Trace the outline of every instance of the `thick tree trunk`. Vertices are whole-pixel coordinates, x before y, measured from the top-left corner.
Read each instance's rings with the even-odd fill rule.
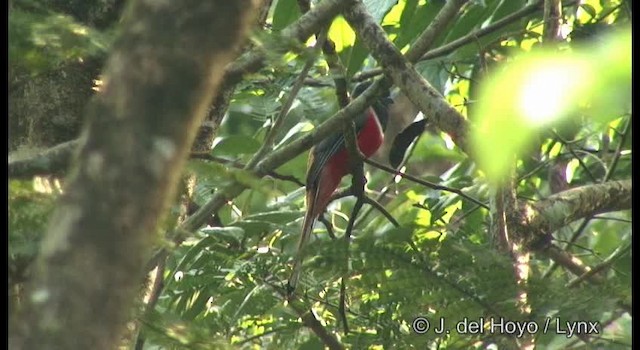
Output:
[[[87,112],[88,121],[77,160],[42,246],[26,311],[19,326],[12,329],[10,340],[12,349],[115,349],[130,314],[143,274],[143,269],[154,240],[158,222],[174,193],[187,152],[224,73],[224,67],[234,58],[252,20],[254,5],[251,0],[183,1],[152,2],[134,1],[128,10],[119,39],[115,43],[106,66],[103,90],[96,96]]]

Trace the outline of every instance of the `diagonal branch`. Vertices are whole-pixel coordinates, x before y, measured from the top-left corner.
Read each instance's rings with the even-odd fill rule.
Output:
[[[587,266],[579,259],[555,245],[551,244],[540,253],[552,260],[556,264],[563,267],[570,272],[577,276],[586,276],[583,278],[590,282],[595,283],[601,283],[603,280],[602,276],[596,273],[589,273],[593,270],[588,266]]]
[[[406,53],[405,56],[408,61],[413,63],[420,59],[422,55],[429,51],[432,45],[439,35],[443,33],[445,29],[457,15],[464,4],[468,2],[468,0],[448,0],[433,20],[420,36],[419,36]]]
[[[319,320],[315,316],[313,310],[309,310],[305,311],[292,306],[301,318],[304,325],[312,330],[322,341],[329,349],[334,350],[339,350],[344,349],[344,346],[338,341],[336,337],[329,333]]]
[[[625,142],[626,138],[629,133],[630,129],[631,118],[628,118],[621,135],[618,146],[615,151],[613,160],[611,162],[603,179],[602,178],[602,183],[608,182],[614,172],[621,155]],[[571,237],[568,244],[565,248],[565,250],[569,248],[578,238],[586,228],[593,216],[586,216],[582,221]],[[549,269],[544,273],[543,278],[550,276],[556,268],[555,263],[549,267]]]
[[[491,34],[516,21],[542,10],[542,1],[538,0],[529,4],[507,16],[497,21],[448,43],[433,49],[427,50],[418,60],[423,61],[436,58],[450,54],[459,48],[471,43],[475,42],[479,39]],[[375,68],[361,73],[356,74],[353,79],[357,82],[383,73],[383,69],[379,68]],[[563,4],[563,6],[571,6],[577,2],[573,0]],[[410,62],[414,62],[412,59]]]
[[[575,279],[569,282],[566,286],[568,288],[572,288],[578,285],[583,281],[592,278],[596,274],[600,273],[610,267],[616,260],[622,256],[631,252],[631,247],[632,246],[628,245],[624,247],[619,247],[607,258],[601,263],[579,276]]]
[[[287,43],[304,42],[307,38],[316,33],[333,18],[349,5],[356,0],[325,0],[304,14],[296,21],[282,30],[277,41]],[[228,67],[225,73],[225,84],[236,84],[241,81],[245,74],[257,71],[266,65],[267,54],[265,49],[256,48],[245,54]],[[269,53],[285,53],[288,47],[284,46],[269,48]]]
[[[270,151],[275,141],[276,136],[284,124],[284,122],[297,96],[304,84],[304,81],[312,67],[317,57],[317,54],[326,39],[327,34],[324,30],[319,36],[318,40],[313,48],[313,52],[306,61],[284,103],[281,108],[280,112],[276,118],[272,126],[265,137],[262,146],[249,162],[246,168],[251,168]]]
[[[602,282],[602,277],[595,272],[573,256],[547,241],[551,233],[579,219],[601,213],[613,211],[626,210],[631,208],[632,180],[621,180],[579,187],[558,193],[534,204],[525,204],[526,222],[520,223],[530,235],[528,247],[539,252],[553,260],[555,264],[562,266],[577,276],[582,276],[592,282]]]
[[[17,160],[9,162],[9,177],[25,178],[37,175],[44,175],[53,173],[64,172],[69,165],[72,153],[78,144],[80,140],[72,140],[50,149],[27,160]],[[353,0],[325,0],[306,13],[282,31],[277,42],[289,42],[302,41],[317,32],[333,18]],[[230,91],[247,74],[257,71],[265,66],[267,55],[263,48],[254,48],[226,67],[224,76],[220,91]],[[282,47],[275,47],[270,51],[278,53],[283,53],[287,50]],[[222,98],[218,96],[216,103]]]
[[[489,206],[470,196],[466,194],[459,189],[449,187],[441,185],[425,180],[420,179],[413,176],[386,166],[385,165],[370,159],[365,159],[365,162],[377,168],[385,171],[396,176],[400,176],[403,178],[421,185],[427,187],[437,190],[441,190],[457,194],[462,197],[486,209],[489,209]]]
[[[313,309],[311,308],[308,309],[299,299],[293,298],[289,298],[289,296],[285,290],[276,286],[271,281],[263,281],[272,288],[285,300],[287,300],[287,305],[296,312],[296,313],[300,318],[305,326],[312,330],[325,345],[327,347],[332,350],[341,350],[345,348],[336,337],[327,330],[317,318]]]
[[[449,134],[458,147],[469,154],[470,152],[467,141],[469,125],[466,119],[441,96],[439,92],[430,85],[406,60],[394,44],[389,41],[384,31],[367,11],[364,4],[358,2],[344,11],[344,16],[376,60],[384,67],[385,72],[402,91],[425,115],[430,117],[440,129]]]
[[[345,107],[337,112],[330,118],[317,127],[310,133],[268,154],[254,168],[247,170],[257,177],[264,177],[280,166],[321,141],[343,125],[347,121],[352,120],[366,109],[376,99],[375,90],[370,87]],[[216,191],[212,198],[188,218],[170,235],[170,239],[178,243],[191,232],[195,231],[206,223],[210,216],[221,208],[231,199],[241,194],[247,188],[242,183],[234,182]],[[157,264],[158,259],[164,258],[168,253],[166,249],[162,249],[146,264],[149,270]]]

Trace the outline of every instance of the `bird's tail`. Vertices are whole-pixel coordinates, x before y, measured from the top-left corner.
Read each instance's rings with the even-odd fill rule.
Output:
[[[313,225],[317,216],[315,211],[317,191],[309,191],[307,198],[307,210],[304,218],[302,232],[299,241],[296,255],[294,259],[293,270],[288,282],[288,290],[289,294],[294,292],[299,280],[302,264],[304,257],[304,250],[308,241],[312,233]]]

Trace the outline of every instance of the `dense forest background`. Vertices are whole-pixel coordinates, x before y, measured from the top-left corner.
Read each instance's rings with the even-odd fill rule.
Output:
[[[534,349],[631,349],[631,2],[623,0],[363,0],[241,0],[235,1],[9,0],[9,12],[9,340],[11,349]],[[394,100],[382,150],[363,164],[367,184],[348,178],[313,233],[299,288],[289,297],[285,288],[305,212],[304,186],[308,149],[334,132],[350,132],[350,122],[387,89]],[[352,86],[363,81],[375,82],[360,96],[350,101]],[[450,332],[437,332],[442,319]]]

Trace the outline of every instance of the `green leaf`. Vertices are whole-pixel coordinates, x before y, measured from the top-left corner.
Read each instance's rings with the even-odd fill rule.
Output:
[[[273,228],[273,224],[267,221],[251,220],[243,220],[237,221],[232,224],[242,229],[248,237],[256,237],[264,233],[271,231]]]
[[[416,70],[442,95],[444,95],[445,86],[449,77],[449,73],[444,68],[451,66],[443,60],[428,60],[419,62],[415,66]]]
[[[300,349],[317,350],[321,350],[325,349],[325,346],[318,337],[309,337],[308,339],[300,344]]]
[[[292,23],[296,20],[301,16],[300,10],[296,1],[297,0],[277,0],[273,16],[273,31],[279,31],[283,29],[287,26]]]
[[[580,8],[590,15],[592,19],[596,18],[596,11],[594,7],[588,4],[580,4]]]
[[[450,42],[481,28],[485,22],[493,23],[507,15],[520,9],[524,6],[524,2],[520,0],[503,0],[499,2],[494,0],[485,5],[476,5],[479,9],[476,11],[470,10],[461,16],[460,20],[454,24],[451,30],[447,36],[445,42]],[[467,60],[478,55],[478,48],[482,48],[500,38],[506,33],[514,33],[525,29],[528,22],[526,18],[509,24],[502,29],[485,35],[457,49],[449,56],[452,60],[459,61]]]
[[[402,48],[409,43],[416,39],[418,35],[422,32],[433,19],[444,5],[445,1],[428,1],[416,8],[415,5],[415,1],[408,1],[401,17],[400,33],[394,43],[398,48]]]
[[[363,2],[368,11],[376,21],[378,23],[380,23],[384,17],[395,4],[396,4],[397,0],[364,0]]]
[[[416,13],[416,9],[418,4],[418,0],[406,0],[405,2],[403,11],[400,18],[400,29],[401,31],[396,41],[398,43],[402,34],[407,31],[406,30],[411,22],[412,19]],[[403,46],[397,45],[401,48]]]
[[[457,20],[448,31],[444,41],[446,43],[453,41],[467,34],[480,27],[483,22],[490,16],[498,4],[496,0],[488,1],[486,5],[475,3],[471,4],[468,8]]]
[[[165,283],[165,288],[169,288],[175,280],[174,276],[176,272],[185,270],[189,265],[187,264],[193,263],[197,256],[203,254],[204,248],[209,246],[215,242],[215,241],[212,237],[208,236],[202,238],[184,254],[175,268],[168,275],[168,277]]]
[[[33,72],[51,69],[64,62],[75,60],[106,53],[111,41],[111,37],[91,28],[78,23],[72,17],[52,12],[27,12],[14,7],[9,13],[8,33],[9,37],[9,61],[11,66],[25,68]]]
[[[242,135],[224,136],[215,144],[211,153],[216,156],[236,156],[244,154],[253,154],[257,152],[260,147],[260,143],[256,139]]]
[[[362,69],[364,61],[369,55],[368,51],[360,39],[357,37],[354,46],[349,50],[349,54],[347,60],[347,77],[352,77],[356,73]]]
[[[405,244],[410,241],[414,231],[414,228],[408,227],[395,227],[380,233],[376,234],[376,244],[383,244],[398,243]]]
[[[292,222],[303,217],[304,213],[300,211],[273,211],[271,212],[264,212],[251,215],[246,217],[246,220],[253,220],[267,222],[278,225],[284,225]]]
[[[337,16],[332,22],[328,32],[328,37],[334,42],[335,46],[336,52],[341,53],[347,48],[351,47],[355,44],[356,37],[355,33],[346,20],[341,16]]]
[[[364,61],[369,54],[366,48],[356,36],[355,33],[346,20],[341,16],[337,16],[333,21],[329,31],[329,38],[334,41],[338,55],[347,68],[347,76],[351,76],[361,69]]]
[[[501,0],[497,7],[491,16],[491,22],[493,23],[520,9],[525,6],[527,0]],[[508,28],[503,31],[509,32],[514,28]]]
[[[33,181],[23,181],[11,180],[8,187],[9,191],[8,199],[10,204],[8,209],[8,239],[9,257],[11,268],[16,267],[12,264],[19,262],[23,259],[29,261],[34,259],[39,249],[41,240],[46,230],[49,219],[49,217],[55,208],[56,195],[37,192],[34,189]]]
[[[233,226],[227,227],[214,227],[204,228],[199,231],[208,236],[213,236],[220,237],[220,236],[229,238],[239,243],[245,236],[245,232],[242,228]]]
[[[471,137],[480,165],[491,181],[499,181],[513,165],[514,157],[525,149],[534,139],[539,129],[544,126],[557,125],[562,119],[575,114],[581,105],[588,104],[593,117],[601,121],[613,120],[626,110],[630,112],[631,54],[630,37],[628,32],[621,32],[609,37],[607,44],[595,49],[576,50],[570,53],[540,50],[517,59],[504,70],[488,78],[482,87],[478,105],[478,121]],[[605,71],[599,70],[602,66],[609,67]],[[601,74],[592,74],[596,71]]]

